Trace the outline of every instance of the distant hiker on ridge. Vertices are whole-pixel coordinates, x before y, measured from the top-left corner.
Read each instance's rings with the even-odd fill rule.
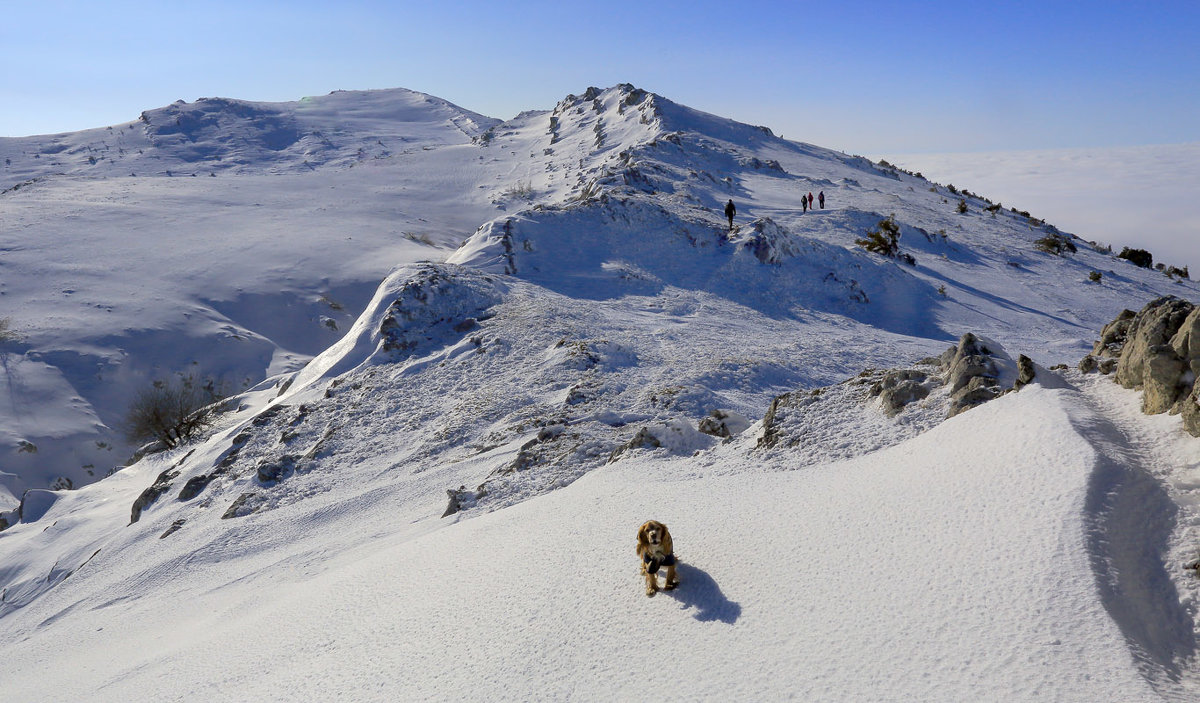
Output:
[[[807,213],[808,207],[808,201],[806,196],[802,195],[802,200],[801,198],[802,203],[803,213]]]
[[[825,196],[822,190],[818,195],[818,201],[821,209],[825,209]]]
[[[807,204],[809,209],[813,209],[813,205],[814,197],[810,191],[807,196]]]
[[[733,220],[736,213],[736,208],[731,198],[726,205],[724,211],[729,221],[729,230],[733,231]]]

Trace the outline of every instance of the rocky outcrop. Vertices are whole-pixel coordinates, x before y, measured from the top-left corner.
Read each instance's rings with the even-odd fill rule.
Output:
[[[1038,375],[1038,368],[1029,357],[1022,355],[1014,362],[999,345],[968,332],[938,357],[925,358],[910,368],[884,370],[868,369],[857,376],[834,386],[787,393],[776,397],[764,417],[758,443],[760,449],[785,448],[801,449],[810,444],[830,444],[823,451],[826,456],[852,456],[863,451],[872,451],[930,428],[946,419],[1032,383]],[[872,426],[875,438],[850,438],[841,433],[831,436],[829,417],[847,414],[846,425]],[[847,410],[856,405],[865,409],[861,411]]]
[[[1195,436],[1200,436],[1200,407],[1198,403],[1197,379],[1200,375],[1200,308],[1185,300],[1172,296],[1165,296],[1152,301],[1135,314],[1126,310],[1104,328],[1090,355],[1080,362],[1080,371],[1099,370],[1103,372],[1115,362],[1114,380],[1125,387],[1142,390],[1142,410],[1148,414],[1170,413],[1181,415],[1185,429]]]
[[[1018,377],[1012,389],[1019,390],[1033,381],[1036,376],[1036,368],[1032,360],[1022,353],[1018,358],[1017,365]]]
[[[154,502],[171,487],[173,480],[179,475],[179,471],[172,468],[160,473],[152,485],[143,491],[132,505],[130,525],[137,522],[143,510]]]
[[[1125,309],[1111,322],[1106,325],[1102,330],[1100,339],[1095,342],[1091,356],[1118,358],[1126,341],[1129,329],[1136,314],[1133,310]]]
[[[948,349],[940,358],[951,396],[948,417],[951,417],[995,398],[1005,392],[1000,383],[1000,372],[997,362],[1001,358],[995,356],[988,344],[970,333],[965,333],[960,339],[957,345]]]
[[[913,369],[887,371],[883,378],[872,386],[869,393],[871,397],[878,397],[886,415],[892,417],[898,414],[910,403],[926,398],[930,394],[929,375],[919,370]]]
[[[698,432],[725,439],[728,439],[746,430],[751,424],[747,418],[733,411],[717,409],[712,411],[698,422]]]
[[[1173,388],[1169,389],[1165,385],[1174,386],[1175,378],[1169,379],[1181,361],[1171,345],[1171,341],[1193,309],[1193,304],[1170,295],[1153,301],[1143,308],[1131,321],[1125,344],[1121,347],[1115,380],[1126,388],[1138,388],[1148,384],[1154,386],[1155,401],[1164,396],[1175,396]]]

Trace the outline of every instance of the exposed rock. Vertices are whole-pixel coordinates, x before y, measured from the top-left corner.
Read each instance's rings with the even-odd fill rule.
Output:
[[[448,498],[449,498],[447,507],[441,516],[443,518],[461,511],[475,506],[479,498],[486,494],[482,487],[476,491],[468,491],[465,486],[461,486],[457,489],[447,489]]]
[[[216,474],[200,474],[189,479],[185,484],[178,496],[178,501],[186,501],[191,499],[203,491],[206,486],[212,481]]]
[[[659,440],[648,427],[642,427],[630,441],[613,450],[609,457],[608,462],[612,463],[624,453],[629,450],[643,448],[648,449],[661,448],[662,444]]]
[[[1105,326],[1101,340],[1096,343],[1093,353],[1080,362],[1080,369],[1085,372],[1094,366],[1107,373],[1115,361],[1116,371],[1114,379],[1123,386],[1142,390],[1142,409],[1147,415],[1168,412],[1181,414],[1184,429],[1194,436],[1200,436],[1200,409],[1197,405],[1197,379],[1200,375],[1200,308],[1185,300],[1172,296],[1165,296],[1151,302],[1131,317],[1129,311],[1124,311],[1117,319]],[[1100,353],[1119,354],[1119,358],[1100,357]]]
[[[1033,381],[1036,376],[1036,370],[1033,361],[1028,357],[1021,353],[1018,358],[1017,364],[1018,372],[1018,378],[1014,385],[1014,390],[1019,390]]]
[[[0,533],[7,529],[10,525],[6,517],[0,515]]]
[[[179,475],[179,471],[172,469],[161,472],[152,485],[143,491],[132,505],[130,525],[137,522],[143,510],[155,501],[170,488],[173,480]]]
[[[1161,355],[1168,351],[1174,356],[1174,351],[1170,345],[1171,340],[1194,308],[1191,303],[1173,296],[1164,296],[1146,305],[1131,321],[1126,342],[1122,349],[1116,372],[1116,381],[1126,388],[1142,388],[1151,357]]]
[[[1092,355],[1098,357],[1119,357],[1126,341],[1129,329],[1136,314],[1131,310],[1125,309],[1111,322],[1102,329],[1100,339],[1094,343]]]
[[[907,404],[926,398],[931,390],[927,384],[929,376],[925,373],[914,369],[888,371],[882,379],[874,384],[868,394],[872,397],[879,397],[882,406],[886,415],[892,417],[900,413]]]
[[[763,432],[757,444],[757,448],[773,448],[779,444],[781,436],[779,418],[782,410],[791,405],[796,395],[795,393],[785,393],[773,398],[763,420]]]
[[[687,419],[673,418],[660,422],[656,422],[642,427],[631,440],[613,450],[609,455],[608,463],[613,462],[629,449],[653,449],[662,448],[671,453],[679,455],[690,454],[703,449],[710,448],[713,444],[712,437],[699,432]]]
[[[1186,364],[1169,345],[1161,345],[1148,348],[1143,370],[1143,412],[1147,414],[1157,414],[1170,410],[1181,396],[1185,396],[1190,389],[1181,382]]]
[[[275,460],[265,459],[258,464],[256,471],[258,479],[261,483],[268,484],[274,483],[285,477],[294,471],[298,459],[292,455],[284,455]]]
[[[998,397],[1002,392],[998,386],[995,379],[986,376],[979,375],[970,377],[966,385],[951,394],[951,403],[947,417],[953,417],[965,411]]]
[[[255,493],[243,493],[235,500],[221,517],[221,519],[227,519],[244,516],[256,512],[259,506],[251,500],[255,498]]]
[[[747,429],[751,424],[748,419],[736,412],[718,409],[712,411],[698,423],[698,432],[722,438],[729,438],[739,434]]]
[[[1200,307],[1196,307],[1190,313],[1170,341],[1171,347],[1180,358],[1187,361],[1187,370],[1191,372],[1194,377],[1200,377]]]
[[[1085,374],[1097,370],[1098,366],[1097,358],[1093,354],[1088,354],[1082,358],[1078,365],[1078,369],[1080,372]]]
[[[163,539],[177,531],[185,524],[186,520],[182,518],[175,520],[169,528],[161,534],[159,538]]]
[[[995,381],[998,376],[998,371],[995,363],[990,355],[990,350],[978,340],[976,336],[967,332],[961,337],[957,347],[952,348],[942,355],[944,361],[949,353],[950,357],[946,364],[947,374],[946,382],[950,387],[950,392],[954,394],[969,384],[973,378],[980,377],[989,378]]]
[[[54,491],[69,490],[74,489],[73,481],[68,477],[61,477],[61,476],[54,479],[49,485],[49,489]]]
[[[794,255],[793,239],[792,235],[769,218],[764,217],[752,222],[744,233],[740,231],[736,239],[737,251],[746,251],[750,253],[763,264],[778,264]]]
[[[1182,403],[1181,413],[1184,429],[1193,436],[1200,437],[1200,382],[1193,387],[1191,392]]]

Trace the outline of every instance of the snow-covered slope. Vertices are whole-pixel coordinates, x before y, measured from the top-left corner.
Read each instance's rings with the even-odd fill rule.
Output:
[[[20,340],[5,342],[4,464],[11,527],[0,534],[0,629],[26,634],[0,672],[38,698],[37,661],[69,656],[77,668],[63,690],[106,700],[149,689],[158,695],[291,698],[314,693],[368,697],[629,698],[646,685],[638,651],[667,645],[688,697],[837,699],[1184,699],[1195,690],[1195,587],[1166,565],[1183,557],[1196,517],[1196,447],[1174,427],[1119,414],[1127,393],[1078,376],[1058,380],[1045,367],[1079,360],[1106,321],[1166,293],[1197,299],[1196,286],[1134,265],[1025,215],[865,159],[789,141],[621,84],[498,123],[409,92],[328,96],[311,109],[208,101],[150,112],[144,135],[170,111],[181,129],[157,133],[155,151],[183,164],[200,150],[231,165],[213,177],[51,175],[0,195],[0,300]],[[945,387],[891,419],[840,382],[866,368],[900,367],[942,352],[968,330],[1041,364],[1037,385],[945,421]],[[116,427],[131,394],[154,378],[195,368],[246,389],[204,439],[155,454],[77,491],[43,491],[57,475],[87,484],[124,458]],[[631,535],[651,516],[672,525],[688,587],[648,602],[638,589]],[[819,395],[802,442],[761,447],[765,414],[780,393]],[[888,218],[897,225],[899,258],[870,253],[856,243]],[[414,148],[348,159],[367,134],[406,134]],[[279,124],[307,120],[303,133],[339,134],[323,153],[306,138],[277,150]],[[298,651],[310,677],[287,664],[264,674],[256,662],[279,659]],[[808,192],[825,194],[826,209],[801,207]],[[731,232],[721,210],[731,198],[739,210]],[[727,439],[697,431],[723,423]]]
[[[168,458],[144,462],[94,486],[64,494],[43,519],[51,530],[14,529],[0,544],[8,556],[35,544],[60,556],[56,566],[26,557],[18,570],[6,555],[5,577],[28,574],[57,584],[36,601],[10,585],[0,623],[13,637],[0,664],[9,692],[116,701],[149,694],[161,700],[415,699],[628,700],[645,694],[647,667],[665,666],[671,692],[689,699],[1183,701],[1196,684],[1174,661],[1195,648],[1190,615],[1174,593],[1161,562],[1162,524],[1141,517],[1165,510],[1166,496],[1151,489],[1134,512],[1112,512],[1100,497],[1147,487],[1143,467],[1123,464],[1130,445],[1096,410],[1088,394],[1134,395],[1106,382],[1096,391],[1029,389],[965,414],[906,444],[850,462],[792,471],[783,456],[769,464],[731,452],[688,459],[646,455],[599,470],[564,489],[475,520],[439,520],[429,513],[442,502],[378,457],[366,456],[341,488],[280,509],[220,522],[215,509],[161,540],[174,516],[157,514],[125,528],[126,506]],[[675,534],[682,586],[650,600],[642,596],[633,547],[635,527],[648,516],[666,521]],[[1165,601],[1131,601],[1110,579],[1138,575],[1132,596]],[[83,525],[109,525],[105,535],[84,534]]]
[[[343,167],[368,161],[400,157],[418,150],[466,141],[498,122],[431,96],[402,89],[371,91],[342,91],[289,103],[268,103],[205,97],[190,103],[181,100],[166,107],[143,112],[137,120],[107,127],[64,134],[0,139],[0,158],[5,159],[0,175],[0,190],[25,187],[45,178],[66,175],[93,178],[136,176],[208,176],[232,174],[305,172],[325,167]]]

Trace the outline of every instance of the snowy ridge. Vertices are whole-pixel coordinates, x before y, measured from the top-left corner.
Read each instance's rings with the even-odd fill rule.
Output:
[[[169,273],[134,292],[99,275],[48,296],[36,246],[6,229],[0,264],[18,275],[0,291],[32,311],[12,315],[24,338],[4,349],[11,401],[28,404],[37,377],[45,399],[78,398],[57,434],[37,435],[24,410],[0,418],[14,473],[4,484],[27,498],[19,522],[0,534],[0,628],[25,635],[0,662],[0,678],[33,697],[45,692],[41,666],[70,671],[54,694],[114,701],[132,692],[282,700],[303,696],[585,699],[643,695],[646,622],[680,674],[675,693],[699,699],[1186,700],[1196,692],[1197,586],[1176,568],[1200,525],[1199,448],[1166,421],[1122,415],[1134,392],[1049,366],[1076,362],[1114,313],[1168,292],[1197,298],[1195,284],[1138,268],[1051,226],[905,173],[690,109],[622,84],[502,123],[446,119],[443,104],[403,92],[373,97],[411,102],[431,147],[343,163],[310,139],[287,143],[304,104],[281,112],[238,101],[206,101],[150,114],[162,150],[193,157],[186,133],[220,146],[244,124],[244,151],[228,150],[229,178],[50,179],[0,196],[3,212],[65,244],[80,193],[96,200],[97,254],[144,220],[111,213],[137,203],[154,216],[173,206],[206,223]],[[246,380],[211,434],[181,449],[154,453],[78,491],[44,490],[73,445],[110,435],[120,404],[115,382],[187,366],[191,356],[221,359]],[[968,330],[989,340],[1003,388],[1011,387],[1019,353],[1036,361],[1035,383],[945,420],[951,390],[928,380],[928,395],[889,415],[866,389],[890,370],[939,354]],[[648,601],[638,586],[632,533],[648,517],[664,520],[676,536],[684,586]],[[906,261],[866,251],[855,242],[889,218]],[[763,446],[773,398],[799,399],[782,422],[790,441]],[[75,297],[109,306],[101,324],[64,304]],[[1072,242],[1078,251],[1059,257],[1036,248],[1045,236]],[[280,153],[334,167],[283,173]],[[363,130],[345,128],[349,145],[378,120],[361,95]],[[826,194],[828,210],[800,207],[809,190]],[[732,231],[720,211],[729,198],[740,210]],[[123,254],[154,270],[152,253]]]
[[[227,173],[300,172],[327,166],[344,167],[365,161],[383,159],[417,150],[467,141],[497,122],[437,98],[403,89],[372,91],[341,91],[288,103],[254,102],[221,98],[202,98],[190,103],[181,100],[162,108],[144,111],[136,121],[75,133],[17,138],[0,138],[0,158],[4,159],[4,168],[0,173],[0,190],[10,190],[52,176],[102,177],[149,176],[210,176]]]

